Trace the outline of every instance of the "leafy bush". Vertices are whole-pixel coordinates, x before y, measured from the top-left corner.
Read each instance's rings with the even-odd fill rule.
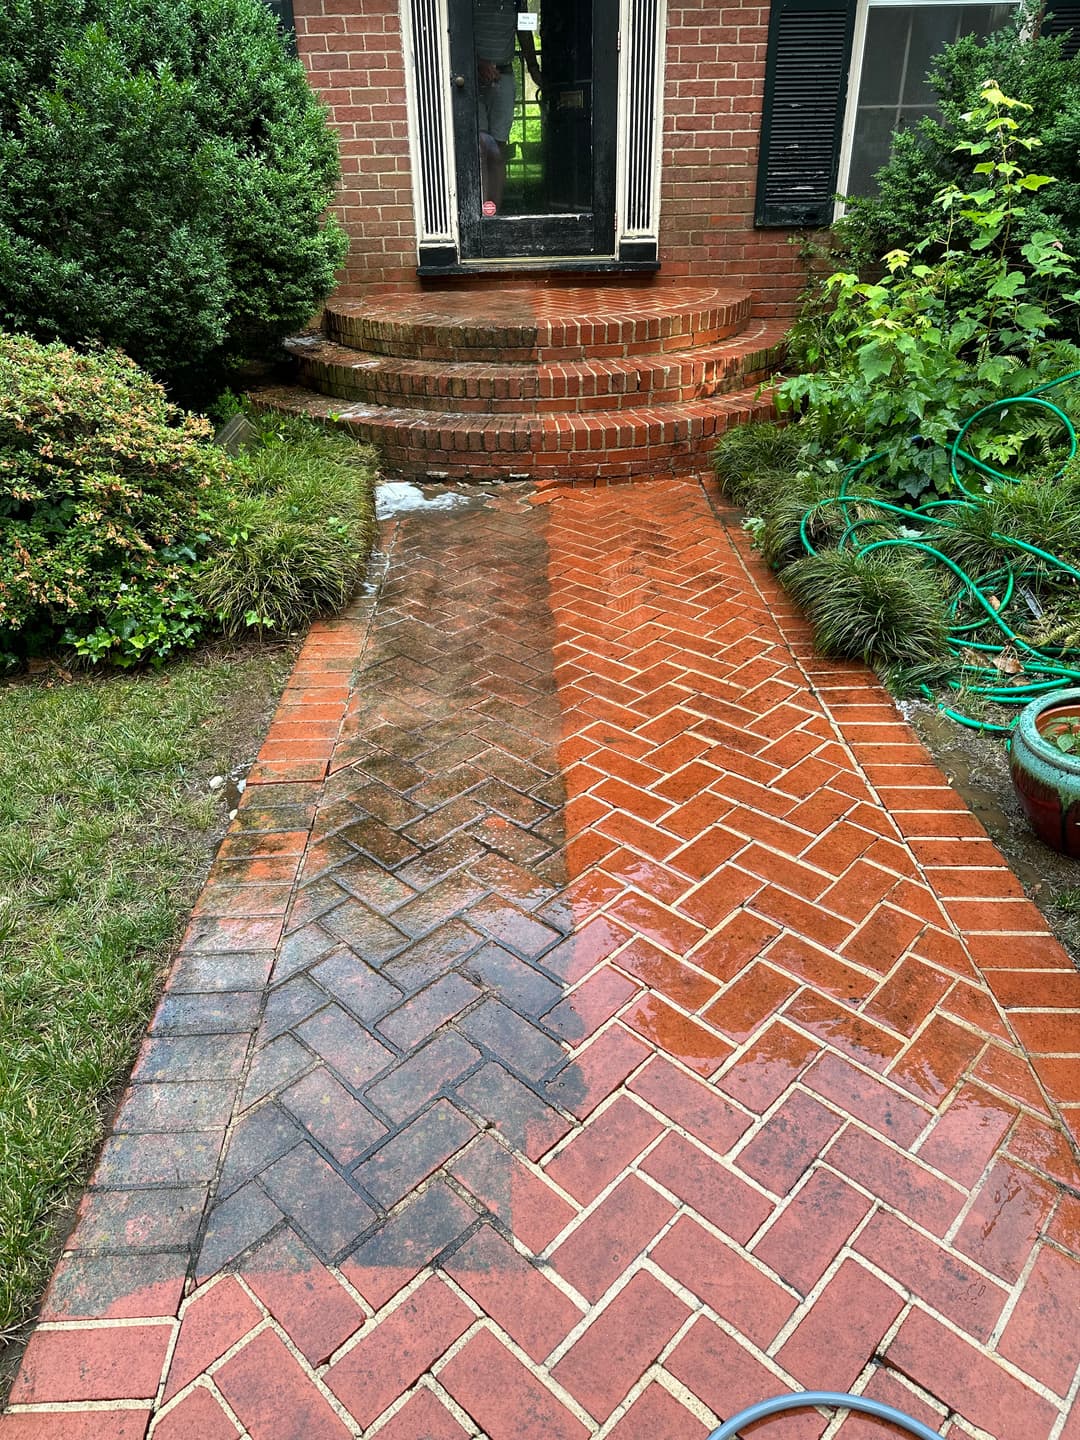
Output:
[[[223,363],[256,352],[309,318],[329,291],[346,246],[341,231],[325,214],[338,174],[336,141],[296,59],[288,58],[276,22],[261,0],[12,0],[0,9],[0,325],[77,344],[90,341],[122,348],[186,402],[205,399],[215,389]]]
[[[1020,393],[1039,381],[1047,356],[1080,369],[1080,352],[1061,341],[1063,318],[1077,308],[1077,278],[1071,257],[1053,231],[1035,230],[1015,253],[1015,236],[1030,217],[1028,200],[1053,188],[1052,177],[1027,168],[1026,159],[1041,147],[1039,138],[1023,132],[1031,107],[1007,96],[989,80],[963,121],[957,150],[968,158],[968,189],[950,183],[935,197],[939,215],[927,233],[910,235],[885,257],[886,273],[874,282],[842,269],[827,277],[823,284],[824,306],[813,301],[793,336],[792,353],[804,370],[781,385],[778,400],[781,409],[800,416],[805,453],[851,464],[881,451],[874,475],[885,487],[916,500],[928,491],[947,495],[953,488],[948,448],[969,416],[1004,393]],[[1024,450],[1030,407],[1018,428],[985,427],[969,434],[968,447],[984,462],[1016,460]]]
[[[756,542],[767,564],[778,570],[806,554],[806,543],[817,549],[837,544],[848,524],[861,524],[860,538],[866,543],[891,535],[894,528],[882,524],[882,512],[862,501],[834,503],[840,492],[842,476],[834,470],[801,470],[761,500],[761,521],[756,530]],[[859,485],[852,492],[861,497],[874,495],[873,486]]]
[[[220,540],[198,574],[195,589],[201,601],[228,635],[252,626],[274,632],[288,631],[318,613],[342,608],[362,579],[375,533],[372,487],[375,464],[373,452],[344,437],[302,420],[268,414],[258,417],[259,443],[236,467],[234,485],[218,502],[212,522]]]
[[[161,387],[118,352],[82,355],[65,346],[0,334],[0,667],[64,644],[85,660],[123,666],[161,662],[215,628],[234,634],[246,627],[283,632],[346,602],[363,574],[373,537],[373,454],[304,420],[262,419],[253,453],[232,459],[210,444],[210,425],[173,407]]]
[[[25,337],[0,335],[0,648],[0,653],[18,657],[63,638],[88,656],[128,664],[190,645],[200,631],[203,617],[191,591],[191,574],[207,542],[201,513],[212,490],[226,482],[229,462],[206,443],[210,427],[172,407],[158,385],[120,354],[82,355],[57,343],[44,346]]]
[[[929,80],[941,118],[923,118],[915,127],[894,133],[889,161],[876,176],[880,192],[875,197],[848,197],[846,216],[838,223],[837,234],[856,269],[875,262],[888,250],[909,245],[911,237],[928,234],[936,218],[936,196],[947,186],[965,186],[966,156],[956,145],[965,138],[971,102],[988,75],[993,75],[1004,93],[1030,106],[1030,131],[1041,139],[1040,168],[1056,178],[1055,186],[1032,198],[1013,235],[1014,263],[1023,266],[1018,247],[1041,229],[1058,235],[1069,253],[1080,255],[1080,56],[1064,58],[1061,38],[1030,37],[1030,15],[1025,13],[1013,24],[988,38],[965,36],[945,47],[930,70]],[[956,240],[975,239],[975,230],[959,219]]]
[[[752,508],[746,528],[813,625],[816,646],[825,654],[876,664],[894,687],[907,690],[946,683],[977,709],[1014,703],[1080,674],[1080,458],[1061,459],[1079,410],[1080,350],[1063,336],[1065,317],[1080,297],[1073,259],[1052,231],[1031,228],[1031,212],[1055,182],[1027,164],[1040,139],[1024,132],[1032,107],[1007,96],[990,80],[960,122],[957,149],[972,171],[966,185],[950,182],[935,197],[940,217],[885,256],[885,273],[873,281],[839,270],[809,299],[794,333],[793,355],[806,369],[780,385],[778,406],[793,419],[786,429],[758,427],[719,443],[714,460],[725,489]]]

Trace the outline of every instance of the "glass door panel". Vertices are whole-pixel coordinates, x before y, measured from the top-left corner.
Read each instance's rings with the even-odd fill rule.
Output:
[[[614,153],[618,0],[580,4],[572,0],[450,0],[451,50],[455,91],[454,117],[462,258],[612,254],[614,244]]]

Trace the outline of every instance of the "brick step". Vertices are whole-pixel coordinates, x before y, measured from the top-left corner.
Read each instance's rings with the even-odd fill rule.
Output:
[[[423,360],[503,364],[576,362],[709,347],[739,332],[751,317],[751,293],[708,281],[697,283],[668,283],[647,287],[567,287],[521,289],[424,291],[391,295],[377,293],[358,300],[330,301],[322,323],[328,339],[364,352]]]
[[[297,337],[286,346],[298,360],[300,383],[320,393],[375,405],[461,413],[532,414],[629,409],[704,399],[766,380],[781,364],[786,326],[781,322],[752,321],[736,335],[705,348],[684,352],[536,364],[500,364],[476,361],[430,361],[362,352],[313,335]]]
[[[715,438],[734,425],[773,416],[772,393],[756,386],[679,405],[543,415],[436,414],[428,410],[356,403],[342,405],[341,400],[299,387],[267,387],[250,394],[256,406],[298,414],[343,428],[360,440],[379,446],[387,471],[413,477],[495,480],[507,478],[625,480],[659,474],[680,476],[705,467]]]

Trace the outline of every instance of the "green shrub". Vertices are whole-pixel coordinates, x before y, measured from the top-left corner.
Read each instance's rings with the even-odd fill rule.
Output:
[[[1077,277],[1072,258],[1051,231],[1034,231],[1016,256],[1013,238],[1030,216],[1030,200],[1052,189],[1055,181],[1032,165],[1040,138],[1026,133],[1030,107],[1003,94],[993,81],[987,81],[964,121],[957,148],[968,158],[968,187],[948,186],[935,197],[940,217],[927,233],[905,236],[904,246],[885,255],[886,273],[873,282],[841,269],[824,280],[826,311],[811,303],[809,322],[795,332],[792,357],[805,368],[779,388],[779,408],[800,417],[806,455],[851,465],[879,452],[872,476],[886,488],[911,499],[954,491],[948,449],[970,415],[1003,395],[1018,394],[1048,377],[1042,370],[1048,355],[1072,369],[1080,367],[1080,352],[1062,340],[1063,324],[1077,307]],[[969,434],[966,447],[990,465],[1023,459],[1028,433],[1038,449],[1028,407],[1016,406],[1013,426],[993,425]]]
[[[938,576],[927,565],[907,555],[889,550],[862,555],[850,550],[833,549],[800,559],[785,570],[783,581],[812,624],[817,651],[826,657],[858,659],[883,666],[916,666],[947,657],[948,624],[944,589]]]
[[[345,247],[341,229],[325,215],[338,174],[336,141],[296,59],[288,58],[276,22],[261,0],[14,0],[0,8],[0,326],[72,342],[121,347],[186,403],[209,398],[227,361],[257,352],[309,318],[329,292]]]
[[[342,608],[362,579],[375,533],[373,500],[374,454],[344,437],[302,420],[267,415],[258,418],[259,443],[236,464],[234,487],[218,498],[212,524],[220,539],[198,574],[195,587],[198,598],[228,635],[252,626],[272,632],[289,631],[317,614]]]
[[[209,425],[173,407],[161,387],[119,352],[81,355],[65,346],[0,335],[0,665],[65,645],[86,661],[117,665],[158,664],[213,629],[283,632],[346,603],[363,574],[374,536],[372,452],[304,420],[267,417],[258,422],[254,450],[233,460],[211,444]]]
[[[965,186],[966,156],[955,147],[965,137],[967,113],[986,76],[993,76],[1004,93],[1031,106],[1029,131],[1040,138],[1039,168],[1056,178],[1054,187],[1033,196],[1012,237],[1015,264],[1024,264],[1018,248],[1038,230],[1052,231],[1070,253],[1080,255],[1080,55],[1065,59],[1060,38],[1031,38],[1030,15],[1024,13],[1015,23],[988,37],[965,36],[945,47],[930,70],[929,82],[940,111],[940,119],[925,118],[911,128],[894,133],[890,158],[876,177],[880,191],[875,197],[850,197],[836,233],[857,268],[877,261],[882,254],[932,230],[937,212],[935,197],[948,185]],[[959,239],[974,239],[975,231],[959,220]]]
[[[0,652],[16,659],[64,639],[85,655],[127,665],[191,645],[204,621],[190,585],[197,558],[207,544],[203,514],[210,495],[228,479],[228,461],[208,444],[209,426],[171,406],[160,387],[119,353],[83,355],[59,344],[42,345],[23,336],[0,335],[0,646]]]

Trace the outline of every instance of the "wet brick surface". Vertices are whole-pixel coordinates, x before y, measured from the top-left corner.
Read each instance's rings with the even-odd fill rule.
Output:
[[[814,657],[805,626],[695,481],[626,486],[474,489],[457,507],[387,521],[377,582],[341,620],[313,627],[196,914],[16,1381],[0,1436],[312,1436],[697,1438],[744,1403],[803,1386],[868,1389],[954,1438],[1070,1440],[1079,1359],[1080,1219],[1075,1075],[1080,1041],[1073,970],[1035,910],[1000,882],[999,860],[873,676]],[[827,1420],[805,1413],[761,1432],[812,1440]],[[828,1434],[867,1440],[868,1425],[850,1419]]]

